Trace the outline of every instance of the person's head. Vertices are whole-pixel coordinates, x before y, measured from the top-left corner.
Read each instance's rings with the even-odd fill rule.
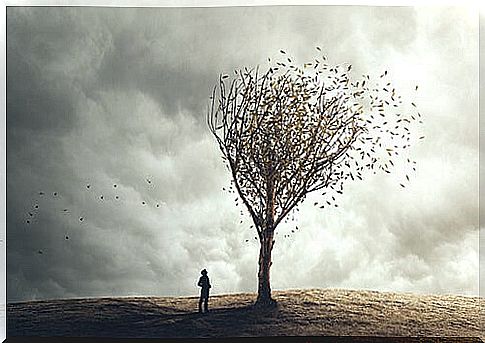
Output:
[[[201,272],[202,275],[207,275],[207,270],[205,269],[204,268]]]

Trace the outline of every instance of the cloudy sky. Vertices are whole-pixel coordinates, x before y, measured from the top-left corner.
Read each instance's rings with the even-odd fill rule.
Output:
[[[405,98],[415,100],[426,120],[421,132],[427,137],[411,150],[418,166],[405,190],[399,186],[406,172],[398,168],[394,174],[369,175],[364,182],[348,183],[336,209],[315,210],[309,198],[293,223],[278,228],[271,279],[273,289],[323,287],[430,293],[479,294],[478,164],[478,19],[477,12],[456,8],[280,6],[276,7],[186,8],[7,8],[7,301],[68,297],[144,295],[176,296],[197,294],[196,281],[202,268],[208,269],[215,293],[256,291],[258,246],[246,215],[242,220],[231,196],[221,190],[229,184],[229,176],[205,123],[207,100],[220,72],[231,72],[235,67],[263,65],[283,48],[302,63],[313,58],[316,45],[322,46],[331,63],[350,62],[356,75],[381,73],[385,68]],[[300,232],[283,239],[296,224]]]

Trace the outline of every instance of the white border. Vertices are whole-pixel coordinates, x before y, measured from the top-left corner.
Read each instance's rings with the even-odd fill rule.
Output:
[[[299,1],[291,0],[5,0],[6,6],[91,6],[114,7],[210,7],[233,6],[263,6],[286,5],[342,5],[365,6],[453,6],[468,7],[485,8],[483,1],[477,0],[377,0],[343,0],[339,1],[323,0],[303,0]]]

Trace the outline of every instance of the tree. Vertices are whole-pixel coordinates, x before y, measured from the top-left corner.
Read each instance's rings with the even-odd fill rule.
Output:
[[[223,73],[219,77],[219,84],[214,87],[207,115],[207,123],[218,144],[227,167],[233,177],[231,182],[248,211],[254,223],[260,242],[257,304],[267,305],[276,303],[271,297],[270,278],[271,257],[276,228],[311,192],[322,191],[326,202],[313,204],[322,208],[334,204],[336,194],[342,194],[344,182],[348,179],[362,179],[364,171],[375,171],[382,170],[388,173],[394,164],[391,158],[410,146],[412,135],[408,124],[422,116],[417,112],[405,116],[400,110],[406,107],[387,78],[387,70],[378,78],[379,82],[371,86],[371,77],[365,74],[358,80],[351,79],[350,74],[352,66],[348,64],[329,66],[323,56],[301,67],[294,65],[291,58],[273,63],[268,58],[269,68],[263,73],[259,73],[259,67],[235,70],[233,79]],[[287,56],[285,51],[281,50],[283,57]]]

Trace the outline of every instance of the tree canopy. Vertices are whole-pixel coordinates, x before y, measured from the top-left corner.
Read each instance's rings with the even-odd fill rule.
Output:
[[[352,68],[351,64],[329,65],[323,56],[300,66],[295,65],[290,57],[271,64],[266,71],[260,72],[260,67],[235,70],[232,80],[228,75],[220,75],[219,84],[213,91],[208,117],[209,128],[214,135],[233,178],[233,185],[249,212],[259,233],[263,230],[269,203],[274,207],[274,225],[277,226],[311,191],[332,190],[341,194],[346,179],[363,179],[365,171],[383,171],[389,174],[394,164],[393,159],[411,146],[413,132],[410,127],[413,121],[421,122],[421,116],[413,102],[406,108],[401,97],[388,79],[386,70],[374,80],[367,74],[355,80],[351,76]],[[330,205],[337,206],[334,194],[316,205],[323,208]],[[267,187],[270,180],[273,187]],[[287,56],[282,49],[281,54]]]

